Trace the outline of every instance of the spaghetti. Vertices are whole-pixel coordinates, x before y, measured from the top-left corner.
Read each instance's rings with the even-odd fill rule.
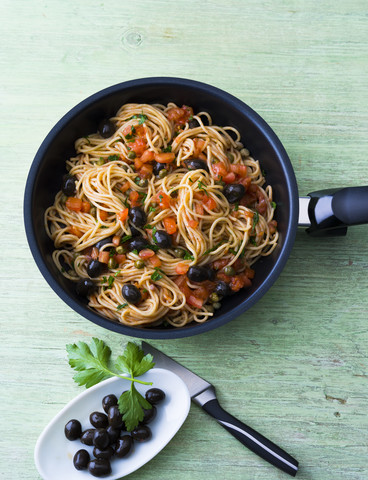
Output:
[[[45,212],[45,229],[55,245],[53,260],[64,276],[77,283],[77,292],[87,296],[89,306],[103,316],[130,326],[154,326],[163,324],[180,327],[192,322],[205,322],[211,318],[224,296],[251,286],[254,271],[251,267],[260,256],[269,255],[277,245],[277,223],[273,218],[275,206],[271,186],[264,187],[265,179],[257,160],[253,159],[241,142],[239,131],[234,128],[213,125],[210,115],[204,111],[194,115],[191,107],[168,105],[127,104],[121,107],[114,118],[102,122],[97,133],[78,139],[75,144],[76,156],[66,161],[68,173],[52,205]]]

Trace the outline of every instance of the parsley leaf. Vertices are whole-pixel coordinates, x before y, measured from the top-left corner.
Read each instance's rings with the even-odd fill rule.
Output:
[[[189,252],[185,252],[185,254],[183,258],[185,260],[194,260],[194,256],[192,256]]]
[[[276,209],[276,205],[277,206],[276,202],[272,201],[271,203],[271,207],[274,209]]]
[[[209,195],[204,184],[200,181],[198,181],[198,186],[199,190],[203,191],[208,197]]]
[[[149,354],[145,356],[143,350],[140,349],[135,343],[129,342],[126,347],[122,355],[119,356],[116,361],[115,366],[120,371],[129,373],[133,377],[139,376],[145,373],[153,367],[152,361],[153,357]]]
[[[127,235],[123,237],[122,237],[120,241],[120,243],[123,243],[131,239],[132,237],[132,235]]]
[[[155,212],[156,210],[156,208],[152,206],[149,207],[149,212]]]
[[[143,227],[145,229],[153,229],[154,227],[152,225],[148,224]]]
[[[124,308],[128,306],[128,303],[126,303],[118,305],[117,310],[119,311]]]
[[[120,160],[120,156],[118,155],[111,155],[108,157],[108,161],[115,161]]]
[[[157,267],[155,267],[155,271],[154,272],[151,276],[151,280],[156,281],[157,281],[163,278],[163,276],[160,272],[162,271]]]
[[[133,430],[144,417],[144,413],[143,408],[148,409],[152,408],[151,404],[137,391],[133,383],[132,384],[131,389],[126,391],[119,397],[118,402],[119,409],[123,416],[123,420],[126,426],[127,431]]]
[[[162,152],[167,153],[172,151],[172,146],[170,145],[169,144],[166,148],[162,149]]]
[[[239,205],[239,204],[237,201],[235,204],[234,211],[238,211]]]

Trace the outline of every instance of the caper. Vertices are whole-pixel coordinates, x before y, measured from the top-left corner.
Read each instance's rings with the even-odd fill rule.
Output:
[[[213,305],[207,304],[206,307],[205,307],[208,312],[213,313],[214,313],[214,309]]]
[[[130,151],[127,156],[129,159],[135,159],[136,157],[136,153],[134,151]]]
[[[244,157],[248,157],[250,154],[249,150],[246,148],[242,148],[240,151],[241,155]]]
[[[235,270],[234,267],[230,266],[226,266],[223,271],[227,276],[231,276],[235,274]]]
[[[139,185],[139,183],[141,179],[138,175],[136,178],[135,176],[134,183],[138,185]]]
[[[147,187],[148,183],[148,180],[144,178],[141,178],[138,184],[141,187]]]
[[[142,260],[139,260],[135,261],[134,265],[137,269],[141,269],[145,267],[145,262]]]
[[[101,166],[105,164],[105,159],[101,157],[100,158],[96,163],[96,165]]]
[[[210,299],[212,303],[218,303],[222,298],[216,293],[214,292],[210,295]]]
[[[216,311],[217,310],[221,308],[221,303],[217,302],[215,303],[213,303],[213,307]]]
[[[184,257],[186,252],[184,252],[186,251],[180,248],[176,248],[175,250],[174,248],[174,253],[176,257],[181,258],[183,258]]]
[[[166,169],[162,169],[162,171],[161,169],[158,175],[160,179],[161,179],[167,176],[168,172]]]
[[[112,269],[116,268],[118,264],[117,263],[115,259],[114,258],[110,258],[108,262],[108,268]]]
[[[95,217],[97,213],[97,211],[96,207],[91,207],[90,212],[89,211],[90,215],[91,215]]]
[[[117,254],[121,254],[125,253],[125,247],[120,245],[117,247],[116,248],[116,252]]]
[[[64,204],[65,204],[65,201],[66,203],[68,197],[65,195],[63,193],[60,199],[60,202]]]
[[[227,157],[230,162],[233,162],[235,157],[234,156],[230,151],[228,154],[227,152]]]

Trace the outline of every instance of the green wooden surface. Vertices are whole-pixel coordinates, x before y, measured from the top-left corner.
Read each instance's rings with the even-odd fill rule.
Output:
[[[66,361],[65,344],[98,335],[117,350],[129,339],[101,329],[75,314],[52,292],[37,269],[27,246],[22,219],[22,198],[27,173],[38,146],[55,122],[79,101],[102,88],[128,79],[157,75],[182,76],[211,83],[241,98],[265,118],[278,134],[290,156],[295,169],[301,195],[320,188],[368,184],[367,0],[289,1],[230,0],[170,2],[162,0],[118,1],[3,0],[1,11],[1,196],[2,267],[1,306],[2,320],[1,367],[2,420],[0,424],[1,479],[39,479],[32,457],[36,438],[51,418],[81,390],[72,381],[72,373]],[[254,308],[224,327],[198,337],[154,343],[216,385],[219,398],[225,408],[285,448],[301,462],[299,480],[362,480],[368,478],[368,372],[367,367],[368,345],[368,226],[352,228],[347,237],[328,240],[309,238],[299,231],[290,260],[274,287]],[[173,441],[150,463],[129,477],[139,480],[156,478],[185,480],[216,479],[270,480],[288,478],[247,450],[197,407],[193,405],[188,419]]]

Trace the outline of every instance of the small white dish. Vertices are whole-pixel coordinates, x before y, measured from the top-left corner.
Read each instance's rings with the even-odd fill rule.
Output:
[[[44,480],[79,480],[95,478],[86,470],[80,471],[76,470],[73,464],[74,454],[80,449],[85,449],[90,452],[92,458],[93,447],[86,446],[78,440],[72,441],[67,440],[64,433],[65,424],[72,419],[78,419],[82,425],[82,430],[92,427],[89,421],[89,415],[94,411],[104,412],[102,406],[102,398],[106,395],[111,393],[119,397],[123,391],[130,388],[130,381],[114,377],[85,390],[65,406],[54,418],[43,431],[36,444],[34,455],[36,467]],[[152,387],[135,383],[137,390],[144,396],[145,391],[151,388],[159,388],[163,390],[166,396],[163,402],[157,405],[157,416],[149,425],[152,431],[152,438],[144,443],[134,442],[134,449],[127,457],[120,459],[113,458],[111,462],[112,474],[101,478],[108,480],[116,480],[133,472],[145,464],[162,450],[178,431],[189,413],[191,399],[186,385],[177,375],[170,371],[158,368],[154,368],[138,378],[143,381],[153,382]]]

